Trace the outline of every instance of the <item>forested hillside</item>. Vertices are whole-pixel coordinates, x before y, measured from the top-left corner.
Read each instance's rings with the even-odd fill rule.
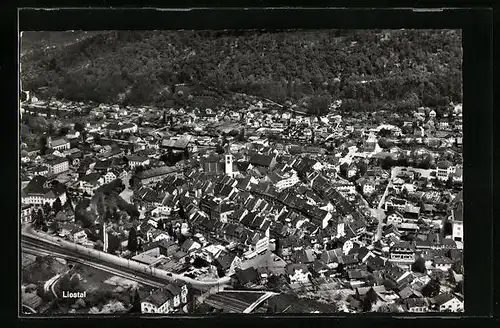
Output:
[[[101,32],[81,31],[67,31],[63,32],[57,31],[26,31],[22,32],[21,43],[21,54],[22,56],[33,52],[33,50],[47,50],[50,48],[59,48],[79,41],[85,38],[93,36]]]
[[[306,97],[327,100],[342,99],[344,110],[375,110],[387,108],[407,109],[422,106],[439,106],[462,100],[461,79],[462,52],[460,31],[440,30],[396,30],[390,31],[360,30],[356,31],[330,30],[326,31],[271,32],[245,31],[238,32],[188,31],[125,31],[103,32],[62,47],[35,50],[22,57],[22,71],[23,88],[41,94],[37,89],[43,87],[45,95],[72,100],[91,100],[102,102],[122,101],[133,104],[170,104],[175,96],[173,85],[184,83],[204,90],[210,86],[222,91],[239,92],[265,97],[283,103],[289,100],[295,103]]]

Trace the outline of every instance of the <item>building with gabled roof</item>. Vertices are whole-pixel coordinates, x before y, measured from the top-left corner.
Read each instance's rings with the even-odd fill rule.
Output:
[[[455,294],[449,293],[445,293],[437,296],[431,299],[431,304],[433,308],[442,312],[463,312],[464,306],[463,298]]]
[[[54,157],[50,159],[49,159],[44,163],[48,167],[49,173],[53,174],[57,174],[65,172],[69,170],[69,162],[66,158],[62,157]]]
[[[66,201],[66,190],[64,185],[60,183],[51,186],[47,186],[48,178],[41,176],[35,176],[23,189],[21,193],[21,203],[25,205],[33,204],[34,205],[43,205],[47,203],[52,206],[55,201],[59,198],[63,205]]]
[[[162,288],[150,292],[141,302],[141,311],[143,314],[154,313],[170,313],[176,311],[182,304],[186,304],[188,291],[187,284],[179,281],[174,282],[169,284]]]
[[[86,175],[79,179],[79,188],[84,192],[92,196],[97,189],[102,186],[105,182],[105,181],[101,174],[97,172],[95,172]]]
[[[274,155],[273,155],[254,154],[250,156],[249,163],[253,165],[255,167],[261,167],[271,169],[273,169],[276,164],[276,156]]]

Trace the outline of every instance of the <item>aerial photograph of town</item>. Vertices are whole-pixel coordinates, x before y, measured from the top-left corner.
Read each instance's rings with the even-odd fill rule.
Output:
[[[141,316],[172,316],[235,313],[253,314],[418,313],[464,312],[462,108],[462,38],[460,30],[335,30],[72,31],[21,32],[19,55],[19,213],[20,253],[19,310],[21,316],[74,316],[134,314]]]

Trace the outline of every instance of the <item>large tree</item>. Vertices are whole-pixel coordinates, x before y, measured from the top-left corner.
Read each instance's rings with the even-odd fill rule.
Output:
[[[181,203],[179,203],[179,213],[178,211],[179,216],[182,220],[186,220],[187,219],[184,207],[185,206]]]
[[[423,296],[428,297],[434,297],[438,295],[440,291],[440,282],[436,279],[434,278],[430,280],[428,284],[423,287],[421,292]]]
[[[141,302],[139,292],[137,287],[134,292],[134,294],[132,302],[132,306],[130,310],[130,313],[134,313],[135,314],[140,313],[142,312],[141,307]]]
[[[245,139],[245,129],[243,128],[241,128],[238,135],[238,141],[244,141]]]
[[[53,211],[57,214],[60,210],[61,212],[62,207],[62,203],[60,198],[58,197],[54,202],[52,206]]]
[[[83,123],[81,122],[76,122],[74,126],[74,130],[80,132],[80,133],[84,131],[85,129],[85,127]]]
[[[420,257],[416,259],[416,260],[412,265],[411,267],[412,271],[421,273],[425,273],[426,272],[426,268],[424,259]]]
[[[55,220],[50,224],[50,229],[55,232],[58,232],[60,227],[59,222]]]
[[[132,227],[129,232],[127,248],[129,249],[131,253],[135,253],[137,251],[138,247],[137,231],[136,231],[135,227]]]
[[[39,208],[36,213],[34,217],[34,223],[36,228],[41,228],[45,221],[45,216],[41,208]]]

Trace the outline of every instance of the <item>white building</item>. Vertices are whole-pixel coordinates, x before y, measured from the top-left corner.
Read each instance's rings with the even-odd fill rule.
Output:
[[[107,184],[115,180],[117,177],[113,172],[109,171],[104,175],[103,176],[105,185],[106,184]]]
[[[34,211],[34,207],[31,205],[23,205],[21,209],[21,222],[22,224],[31,222],[32,218],[32,215]]]
[[[183,304],[187,303],[187,294],[188,292],[186,284],[170,284],[165,287],[161,289],[151,292],[149,296],[141,302],[141,309],[142,313],[170,313],[176,308]]]
[[[354,245],[352,241],[350,240],[346,240],[348,241],[345,241],[342,247],[342,252],[343,250],[344,255],[346,255],[353,249]]]
[[[258,239],[254,245],[254,250],[256,254],[260,254],[268,250],[269,248],[270,238],[270,234],[269,227],[266,231],[266,233]]]
[[[435,168],[436,174],[436,178],[440,180],[445,181],[453,174],[455,173],[456,169],[456,167],[452,165],[449,161],[442,161],[437,164],[436,170]]]
[[[111,135],[113,135],[117,133],[136,133],[138,128],[136,124],[132,123],[124,123],[118,122],[120,123],[116,123],[108,125],[107,128]]]
[[[173,209],[169,206],[159,206],[153,210],[152,210],[151,214],[154,216],[156,215],[159,216],[167,216],[171,214],[172,210]]]
[[[48,167],[49,171],[49,173],[56,174],[57,174],[68,171],[69,169],[69,162],[67,159],[60,157],[52,159],[46,162],[46,166]]]
[[[450,220],[452,224],[452,239],[455,241],[463,242],[463,204],[461,198],[461,193],[460,195],[456,197],[459,198],[453,209],[451,213]]]
[[[445,272],[452,268],[453,262],[452,260],[447,257],[442,257],[434,259],[434,266],[435,268]]]
[[[433,302],[438,310],[441,312],[462,312],[464,307],[464,304],[462,299],[455,295],[448,293],[444,294],[443,294],[436,296],[433,300]]]
[[[52,140],[51,136],[50,138],[49,136],[47,139],[47,146],[49,149],[60,150],[68,150],[70,149],[70,145],[69,141],[64,138],[61,138]]]
[[[42,193],[29,193],[22,197],[21,202],[22,200],[22,204],[45,205],[43,204],[47,203],[52,206],[55,201],[56,201],[58,197],[61,201],[61,205],[65,203],[67,199],[66,194],[65,192],[58,194],[53,191],[54,190],[49,190],[49,191]]]
[[[83,229],[80,228],[75,231],[72,232],[72,237],[73,242],[80,244],[83,244],[87,242],[87,234],[84,229]]]
[[[366,194],[370,194],[374,192],[375,190],[375,184],[371,183],[367,183],[363,185],[363,193]]]
[[[137,155],[132,155],[127,157],[128,161],[128,164],[131,169],[133,169],[138,166],[146,166],[150,164],[150,159],[146,157],[136,156]]]
[[[403,223],[403,219],[402,215],[396,212],[394,212],[387,216],[387,224],[389,225],[391,224],[397,226]]]
[[[82,192],[87,193],[87,194],[92,196],[96,190],[104,184],[105,184],[105,179],[98,173],[90,173],[80,179],[79,183],[79,187]]]
[[[285,189],[291,187],[296,184],[300,181],[299,177],[294,173],[292,174],[287,174],[281,177],[282,179],[279,180],[275,182],[275,186],[278,191],[284,190]]]
[[[348,182],[344,183],[342,182],[340,183],[334,183],[332,184],[334,188],[338,191],[343,194],[353,194],[356,192],[356,188],[354,184],[352,182]]]
[[[232,154],[228,153],[226,153],[225,156],[225,174],[231,177],[233,177],[233,158]]]
[[[297,283],[308,283],[309,279],[310,273],[306,265],[301,263],[297,264],[293,263],[295,264],[289,264],[286,268],[286,272],[292,284]]]

